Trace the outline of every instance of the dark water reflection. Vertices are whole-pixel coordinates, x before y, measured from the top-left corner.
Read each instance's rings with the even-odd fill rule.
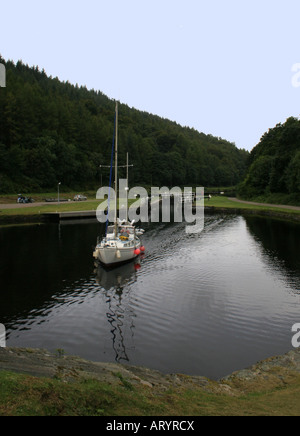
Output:
[[[262,218],[218,215],[206,217],[204,231],[198,235],[186,235],[183,224],[149,225],[143,238],[147,253],[139,264],[132,263],[108,272],[93,263],[92,248],[101,229],[99,223],[61,226],[54,225],[0,229],[0,320],[8,330],[7,345],[45,348],[51,350],[62,348],[68,353],[99,361],[113,361],[151,367],[166,372],[181,372],[218,378],[275,354],[281,354],[291,349],[291,326],[300,320],[300,226],[293,224]]]
[[[298,224],[290,223],[268,219],[263,219],[255,217],[248,218],[247,219],[247,227],[253,236],[262,246],[266,255],[270,257],[271,262],[279,262],[286,272],[289,277],[293,280],[299,278],[300,264],[300,229]]]

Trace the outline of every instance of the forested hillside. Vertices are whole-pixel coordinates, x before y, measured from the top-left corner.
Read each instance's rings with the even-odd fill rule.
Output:
[[[5,64],[7,72],[7,87],[0,90],[0,193],[29,192],[55,189],[60,181],[64,189],[97,189],[102,179],[104,185],[108,183],[108,171],[99,168],[99,164],[106,165],[110,164],[115,103],[99,91],[92,90],[47,76],[44,70],[25,65],[20,61],[15,64],[10,61],[5,61],[0,55],[0,62]],[[232,186],[240,182],[245,173],[246,163],[249,153],[244,150],[237,149],[235,145],[223,139],[204,134],[159,117],[133,109],[121,103],[119,107],[119,154],[120,164],[125,164],[127,151],[134,167],[130,172],[130,184],[151,186]]]
[[[255,198],[262,195],[267,196],[271,194],[285,194],[295,203],[300,203],[300,122],[297,118],[289,117],[284,124],[278,124],[263,135],[260,142],[252,151],[249,158],[249,168],[245,179],[239,189],[239,193],[242,197],[250,199]]]

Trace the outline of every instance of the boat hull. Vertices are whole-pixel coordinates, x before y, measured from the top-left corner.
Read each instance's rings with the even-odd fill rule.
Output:
[[[137,243],[135,247],[130,247],[126,248],[122,247],[96,247],[94,254],[94,258],[102,264],[106,266],[112,266],[121,264],[129,262],[137,258],[139,255],[136,254],[135,250],[140,248],[141,243]]]

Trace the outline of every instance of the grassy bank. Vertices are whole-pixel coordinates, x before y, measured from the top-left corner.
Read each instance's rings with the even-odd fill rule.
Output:
[[[11,216],[13,215],[18,216],[22,215],[26,216],[33,215],[37,215],[46,213],[59,212],[86,211],[84,210],[96,210],[99,205],[100,201],[98,200],[90,200],[82,202],[70,202],[52,203],[41,205],[34,205],[34,204],[29,207],[25,207],[6,209],[0,207],[1,216]]]
[[[250,210],[260,212],[258,211],[263,211],[287,214],[291,214],[300,215],[300,210],[293,209],[293,206],[290,206],[287,208],[281,206],[265,204],[256,205],[253,201],[252,205],[245,202],[238,202],[223,196],[215,196],[209,200],[205,200],[205,206],[217,208],[222,209],[231,209]]]
[[[299,416],[300,410],[300,373],[280,373],[281,382],[270,375],[256,381],[248,382],[237,379],[221,385],[216,382],[209,382],[205,389],[199,386],[189,386],[187,377],[187,386],[173,387],[166,390],[148,386],[135,385],[120,373],[115,374],[118,383],[105,383],[95,379],[84,379],[76,376],[71,382],[57,378],[41,378],[4,371],[0,371],[0,416],[252,416]]]
[[[274,193],[272,194],[267,194],[248,199],[253,202],[269,203],[287,205],[296,206],[300,206],[300,195],[295,193],[293,194]]]
[[[22,348],[0,348],[0,416],[168,416],[246,416],[250,415],[275,416],[283,415],[300,416],[300,349],[295,349],[282,356],[275,356],[257,363],[249,368],[236,372],[221,380],[214,381],[204,377],[179,374],[166,375],[152,369],[112,363],[93,362],[74,356],[67,355],[60,350],[53,353],[45,350]]]
[[[2,208],[0,203],[0,225],[12,225],[19,224],[40,223],[44,222],[43,215],[49,213],[64,212],[87,211],[96,210],[99,204],[99,200],[92,200],[94,201],[76,202],[70,202],[55,204],[50,203],[45,205],[29,205],[31,206],[24,205],[24,207],[6,209]]]

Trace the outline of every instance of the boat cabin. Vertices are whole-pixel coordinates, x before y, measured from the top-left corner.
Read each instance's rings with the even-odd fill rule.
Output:
[[[135,232],[135,228],[133,226],[129,225],[118,225],[118,232],[117,236],[120,237],[129,238],[130,235],[134,236]],[[107,238],[114,237],[115,227],[114,225],[110,225],[112,226],[108,226],[107,233]]]

